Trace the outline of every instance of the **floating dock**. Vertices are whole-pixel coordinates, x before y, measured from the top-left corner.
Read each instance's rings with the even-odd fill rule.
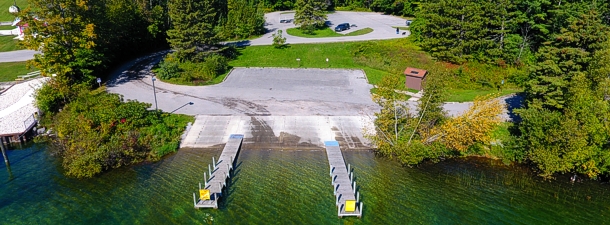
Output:
[[[212,166],[208,164],[208,174],[204,173],[204,184],[203,189],[200,182],[199,184],[199,198],[196,197],[196,193],[193,193],[194,203],[194,208],[218,208],[218,201],[223,195],[222,191],[225,186],[226,188],[226,180],[230,178],[230,171],[234,168],[234,163],[240,150],[244,135],[240,134],[231,134],[228,141],[225,146],[217,163],[213,157],[212,159]]]
[[[359,200],[359,192],[356,191],[356,184],[349,164],[346,166],[344,159],[337,141],[325,141],[325,146],[330,168],[330,175],[333,188],[333,192],[335,196],[335,201],[338,212],[338,217],[349,216],[357,216],[359,219],[362,215],[363,204]]]

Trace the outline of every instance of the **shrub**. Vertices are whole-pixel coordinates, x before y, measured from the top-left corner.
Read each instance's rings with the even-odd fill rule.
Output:
[[[45,83],[36,93],[36,104],[41,111],[46,112],[56,112],[59,110],[60,106],[60,102],[61,102],[63,98],[59,92],[53,89],[53,88],[50,83]]]
[[[211,80],[220,74],[224,73],[228,67],[228,60],[223,56],[216,54],[211,54],[205,58],[204,62],[200,63],[186,62],[181,64],[181,68],[185,70],[183,77],[186,80],[198,80],[206,82]]]
[[[167,56],[159,65],[159,69],[157,74],[160,78],[164,80],[168,80],[172,78],[178,78],[180,75],[181,70],[179,66],[179,63],[170,56]]]
[[[82,178],[91,177],[106,170],[136,163],[149,159],[155,160],[168,153],[175,151],[179,145],[180,137],[186,125],[193,118],[185,115],[165,114],[160,114],[147,110],[151,104],[134,101],[124,102],[120,95],[107,93],[103,90],[90,92],[85,91],[66,106],[62,112],[57,113],[51,124],[57,135],[51,138],[56,147],[57,154],[62,157],[62,162],[66,175]]]
[[[283,31],[282,30],[278,30],[275,34],[272,35],[273,39],[273,43],[272,45],[276,48],[282,48],[284,47],[286,42],[286,38],[282,36]]]

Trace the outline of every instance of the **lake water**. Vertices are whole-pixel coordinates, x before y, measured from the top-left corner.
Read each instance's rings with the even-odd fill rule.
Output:
[[[12,164],[10,173],[3,164],[0,169],[0,224],[610,224],[610,186],[595,180],[572,184],[566,175],[551,181],[541,179],[523,166],[509,166],[487,159],[459,159],[424,165],[417,168],[406,168],[391,160],[377,157],[370,151],[343,152],[345,160],[353,166],[364,206],[363,218],[338,218],[324,151],[241,150],[236,170],[228,189],[228,195],[221,203],[219,209],[194,209],[192,195],[211,161],[212,156],[218,157],[221,150],[183,149],[159,162],[112,170],[93,179],[75,179],[63,177],[59,163],[45,149],[44,145],[31,145],[21,150],[12,150],[8,152]]]

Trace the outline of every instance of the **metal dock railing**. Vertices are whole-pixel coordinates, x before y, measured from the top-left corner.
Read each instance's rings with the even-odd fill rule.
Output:
[[[208,173],[204,175],[204,184],[203,189],[200,182],[199,184],[199,198],[196,197],[196,193],[193,193],[194,203],[194,208],[218,208],[218,202],[222,195],[222,190],[226,185],[226,181],[230,176],[230,172],[234,167],[234,162],[240,150],[243,138],[243,134],[231,134],[220,156],[217,163],[214,158],[212,158],[213,166],[208,165]],[[211,175],[208,179],[207,174]]]
[[[333,187],[333,192],[335,196],[335,201],[337,208],[339,217],[348,216],[356,216],[360,218],[362,215],[363,203],[359,201],[359,193],[356,188],[356,183],[353,178],[353,171],[352,173],[349,163],[347,168],[342,154],[339,145],[337,141],[326,141],[325,144],[327,156],[330,167],[330,175]]]

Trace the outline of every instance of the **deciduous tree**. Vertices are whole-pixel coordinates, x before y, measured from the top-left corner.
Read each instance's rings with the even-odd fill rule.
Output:
[[[430,138],[439,140],[441,142],[448,148],[464,152],[472,145],[475,143],[489,143],[490,139],[490,133],[502,120],[501,114],[505,108],[504,103],[499,99],[492,96],[484,96],[475,99],[472,106],[463,114],[457,117],[447,120],[442,126],[438,126],[433,129],[432,134]]]

